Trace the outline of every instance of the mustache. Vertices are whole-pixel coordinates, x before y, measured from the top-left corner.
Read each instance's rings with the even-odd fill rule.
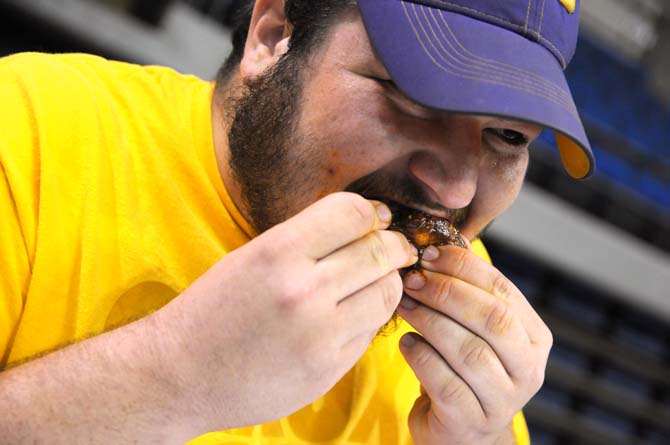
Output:
[[[376,171],[353,182],[346,187],[345,191],[356,193],[361,195],[368,199],[374,199],[386,202],[398,203],[406,207],[415,208],[422,210],[446,215],[447,219],[460,231],[469,215],[470,207],[455,209],[448,208],[430,198],[422,187],[412,178],[408,176],[395,176],[382,171]]]

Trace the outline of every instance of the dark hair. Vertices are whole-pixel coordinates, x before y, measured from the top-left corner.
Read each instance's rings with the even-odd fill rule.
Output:
[[[288,21],[293,27],[293,32],[289,42],[289,51],[297,55],[309,54],[312,49],[324,40],[330,27],[340,16],[349,11],[356,5],[356,0],[285,0],[285,14]],[[238,66],[242,58],[255,2],[251,1],[239,8],[234,21],[232,40],[233,50],[217,73],[217,83],[222,84],[227,82],[234,69]]]

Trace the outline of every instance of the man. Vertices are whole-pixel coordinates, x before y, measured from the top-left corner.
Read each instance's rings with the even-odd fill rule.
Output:
[[[554,128],[565,168],[575,177],[587,177],[593,169],[592,155],[562,73],[575,45],[578,5],[568,0],[519,1],[257,0],[250,18],[234,34],[235,47],[215,86],[159,67],[144,68],[81,55],[17,55],[1,61],[0,194],[2,269],[0,435],[6,443],[247,443],[270,444],[329,443],[502,444],[529,443],[520,410],[542,383],[552,335],[518,289],[487,262],[478,234],[512,204],[521,187],[528,160],[528,145],[544,127]],[[417,270],[401,280],[398,269],[417,263],[417,253],[400,234],[387,230],[392,216],[383,201],[393,201],[451,219],[473,246],[427,248]],[[400,318],[377,334],[397,310]]]

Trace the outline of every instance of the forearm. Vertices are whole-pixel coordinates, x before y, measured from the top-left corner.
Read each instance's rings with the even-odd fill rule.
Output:
[[[34,443],[65,444],[119,444],[130,443],[157,444],[182,443],[198,435],[200,420],[189,409],[190,402],[184,386],[174,374],[168,361],[178,359],[178,346],[165,327],[159,324],[156,317],[150,317],[130,324],[124,327],[70,346],[12,369],[0,373],[0,435],[5,443],[20,444]]]

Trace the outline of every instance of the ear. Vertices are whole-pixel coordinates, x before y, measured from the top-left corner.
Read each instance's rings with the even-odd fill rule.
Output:
[[[288,43],[292,28],[285,18],[284,7],[284,0],[257,0],[253,11],[243,56],[240,65],[240,72],[242,79],[254,78],[261,74],[278,60],[288,49]]]

